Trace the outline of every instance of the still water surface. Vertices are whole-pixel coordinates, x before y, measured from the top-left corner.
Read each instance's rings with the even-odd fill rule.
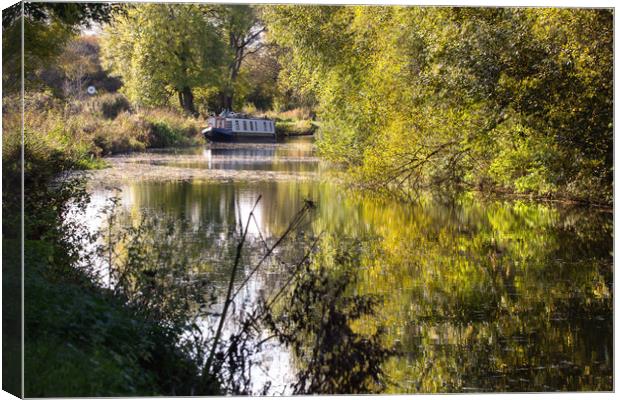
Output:
[[[486,200],[472,196],[450,201],[429,198],[413,205],[350,192],[329,178],[330,168],[316,158],[312,144],[308,139],[279,144],[208,145],[204,148],[126,156],[110,159],[113,166],[93,178],[93,205],[101,205],[112,192],[111,186],[119,187],[125,224],[130,224],[146,213],[187,221],[183,235],[205,271],[223,292],[228,279],[236,242],[229,233],[245,223],[258,195],[263,196],[256,209],[256,222],[249,227],[250,242],[273,241],[282,234],[305,200],[313,200],[318,206],[304,226],[304,232],[285,244],[278,255],[293,262],[303,242],[323,232],[325,253],[345,242],[357,243],[355,292],[381,296],[377,316],[361,321],[368,326],[385,325],[385,343],[400,352],[383,365],[389,379],[386,392],[405,393],[423,392],[612,390],[613,353],[612,316],[613,253],[613,217],[610,212],[520,201]],[[282,393],[293,378],[295,369],[304,365],[283,347],[274,343],[263,348],[261,372],[254,375],[260,384],[267,380],[273,381],[271,393]],[[283,281],[275,263],[258,271],[242,294],[245,303],[276,290]],[[241,278],[248,274],[253,258],[246,259]]]

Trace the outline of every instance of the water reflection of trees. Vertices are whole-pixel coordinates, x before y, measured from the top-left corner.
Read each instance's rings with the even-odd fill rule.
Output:
[[[384,362],[395,353],[384,341],[385,328],[376,322],[380,300],[377,296],[355,293],[354,286],[358,276],[356,270],[358,266],[356,246],[346,242],[328,254],[322,249],[327,241],[323,241],[319,250],[312,262],[305,264],[289,293],[275,313],[268,315],[267,324],[280,340],[289,346],[296,358],[298,368],[297,381],[291,385],[295,394],[343,394],[380,393],[385,389],[387,380],[384,370]],[[359,326],[366,320],[374,320],[375,329],[368,331]]]
[[[389,318],[390,336],[408,356],[392,360],[388,370],[396,382],[406,383],[389,390],[422,392],[484,390],[502,391],[561,390],[610,390],[612,379],[610,355],[612,351],[612,297],[611,219],[609,215],[558,209],[541,205],[493,202],[488,204],[466,202],[454,208],[442,209],[422,204],[406,212],[397,208],[377,208],[370,202],[364,208],[364,219],[371,220],[379,239],[366,246],[361,290],[386,294],[382,312]]]
[[[297,263],[289,264],[277,258],[284,265],[283,277],[250,304],[235,296],[262,262],[256,263],[256,258],[268,257],[270,252],[250,242],[245,252],[251,253],[239,262],[246,271],[241,283],[235,283],[235,272],[230,272],[235,295],[226,297],[226,302],[239,300],[239,309],[235,313],[236,327],[218,344],[220,329],[212,336],[213,326],[202,332],[196,322],[202,317],[208,316],[220,300],[222,288],[218,284],[221,280],[213,276],[211,270],[200,262],[205,252],[210,253],[208,241],[195,242],[186,220],[176,220],[165,214],[152,213],[141,215],[120,212],[110,217],[109,224],[119,220],[125,223],[108,227],[100,251],[100,259],[108,265],[108,285],[148,317],[187,331],[180,346],[193,354],[199,366],[206,362],[205,371],[218,378],[221,385],[232,393],[250,394],[252,356],[259,351],[263,331],[269,330],[274,338],[289,347],[299,359],[297,382],[291,385],[295,393],[363,393],[380,392],[385,387],[382,363],[393,353],[383,341],[384,331],[381,327],[369,333],[355,328],[355,322],[363,318],[373,318],[379,303],[377,296],[356,294],[350,290],[357,277],[354,268],[358,260],[352,258],[351,248],[339,249],[336,255],[329,253],[328,257],[314,257],[318,237],[311,245],[283,246],[279,255],[289,260],[300,259]],[[302,213],[289,228],[295,243],[308,243],[308,237],[298,230],[304,217]],[[227,241],[239,243],[234,258],[241,258],[245,235],[240,237],[233,232]],[[230,261],[233,257],[220,253],[223,260]],[[199,382],[204,387],[212,387],[213,382]],[[251,213],[244,228],[245,233],[252,218]],[[304,211],[314,206],[308,201]],[[226,315],[226,305],[220,315]],[[206,348],[212,349],[208,358]]]
[[[612,295],[613,273],[612,239],[613,223],[610,213],[523,202],[486,201],[465,198],[447,205],[428,200],[415,205],[406,205],[350,194],[331,184],[302,182],[273,182],[222,184],[193,183],[132,185],[135,207],[164,208],[173,216],[190,218],[193,233],[203,229],[216,238],[225,226],[237,226],[240,219],[239,205],[259,193],[263,194],[261,228],[267,240],[283,231],[304,198],[315,198],[320,205],[308,233],[326,231],[319,253],[324,265],[334,265],[334,257],[353,237],[357,242],[355,275],[345,292],[380,296],[379,316],[366,315],[350,325],[358,329],[363,325],[371,334],[378,325],[386,326],[385,344],[397,346],[400,355],[383,361],[383,370],[391,379],[385,390],[393,392],[434,392],[479,390],[510,391],[587,390],[610,390],[612,386]],[[300,237],[281,249],[280,257],[289,261],[299,256],[303,241]],[[229,236],[220,235],[220,244],[209,246],[212,257],[227,258],[220,249],[232,244]],[[272,290],[282,281],[271,278],[265,280]],[[298,358],[300,366],[310,365],[307,354]],[[306,388],[314,386],[309,377]]]

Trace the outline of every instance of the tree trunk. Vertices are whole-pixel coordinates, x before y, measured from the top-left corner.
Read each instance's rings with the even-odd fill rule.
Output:
[[[233,100],[234,93],[231,92],[231,93],[225,95],[224,104],[224,108],[229,111],[232,110]]]
[[[194,102],[193,94],[191,88],[186,86],[180,91],[178,93],[180,105],[185,111],[194,116],[197,116],[198,114],[195,109]]]
[[[242,61],[243,57],[243,49],[237,49],[236,52],[235,58],[229,67],[229,83],[227,88],[225,92],[224,103],[224,108],[230,111],[233,107],[235,86],[236,81],[238,76]]]

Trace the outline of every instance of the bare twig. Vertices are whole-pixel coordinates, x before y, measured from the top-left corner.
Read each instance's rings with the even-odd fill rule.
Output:
[[[255,209],[262,196],[259,195],[251,211],[241,238],[237,247],[235,259],[231,273],[229,284],[228,286],[226,298],[218,326],[204,370],[205,374],[204,373],[205,378],[207,377],[212,363],[221,334],[228,309],[234,297],[231,295],[234,285],[234,281],[240,260],[243,247],[251,220]]]

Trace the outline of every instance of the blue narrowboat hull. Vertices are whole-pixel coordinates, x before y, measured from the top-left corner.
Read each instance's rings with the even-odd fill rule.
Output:
[[[227,142],[234,141],[236,137],[232,130],[229,129],[208,127],[202,131],[206,139],[213,141],[223,142]]]
[[[208,127],[202,131],[206,139],[216,142],[248,141],[266,141],[264,140],[272,141],[276,139],[275,134],[246,134],[233,132],[231,129],[219,128]]]

